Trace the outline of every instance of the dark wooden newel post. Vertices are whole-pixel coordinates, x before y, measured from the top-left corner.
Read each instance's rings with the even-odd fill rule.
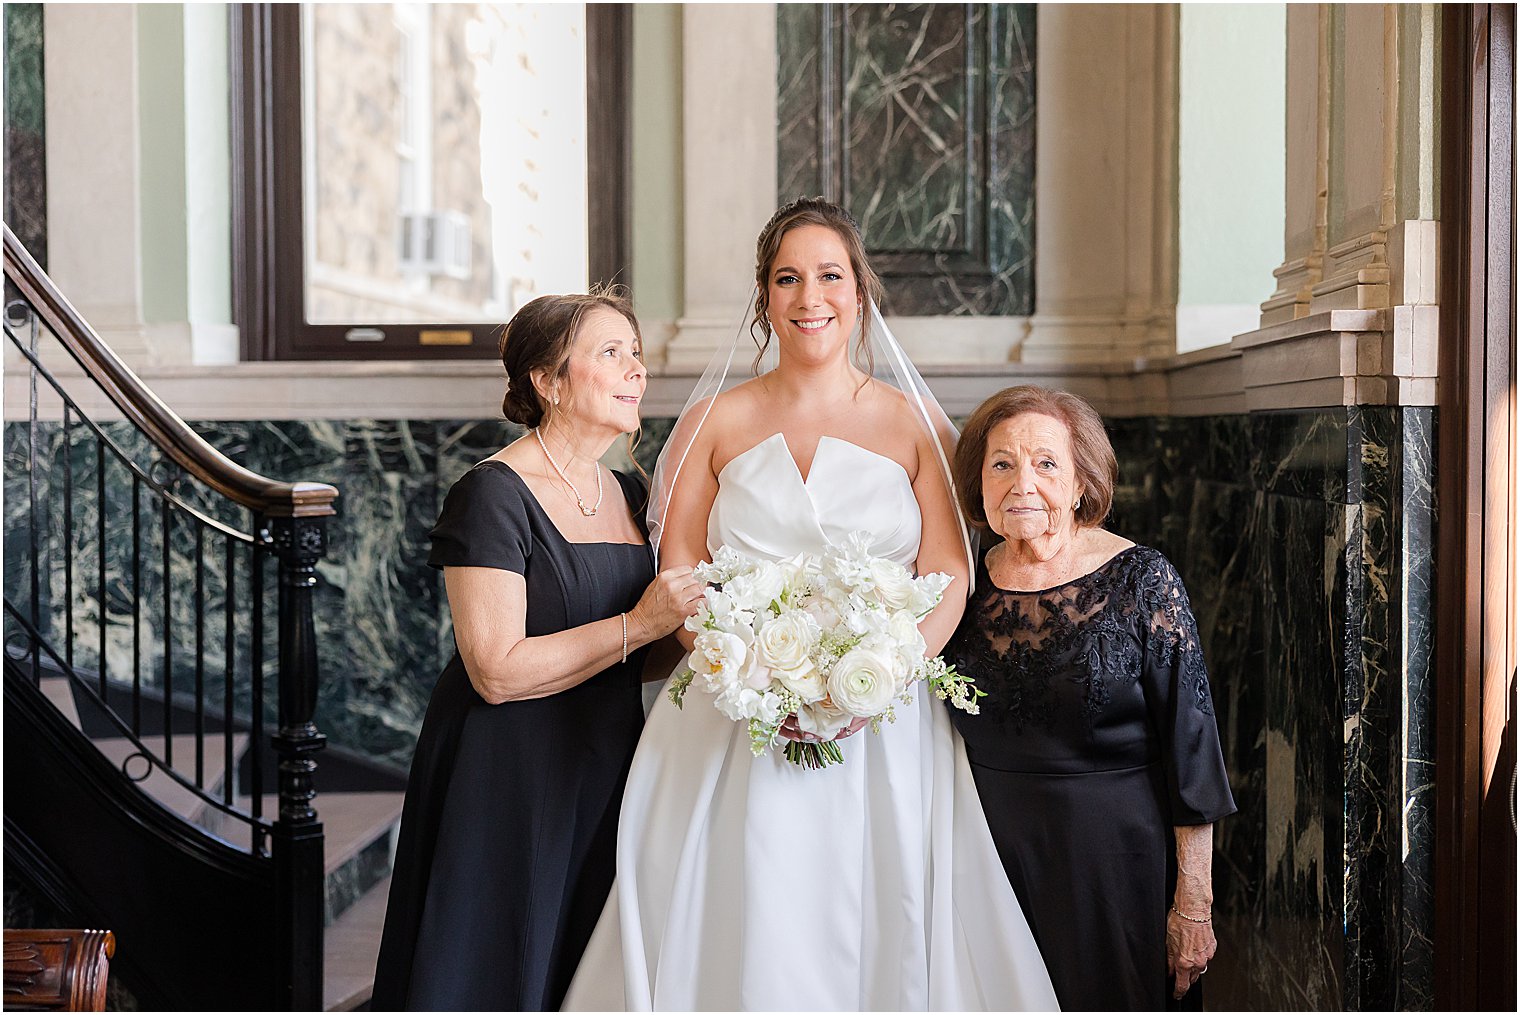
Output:
[[[268,518],[266,523],[272,548],[279,562],[279,724],[271,740],[278,757],[279,814],[273,830],[276,880],[281,910],[279,951],[284,974],[280,998],[290,1010],[323,1010],[324,832],[313,805],[315,756],[326,740],[312,721],[319,684],[313,609],[313,592],[316,582],[315,566],[326,550],[326,517]]]

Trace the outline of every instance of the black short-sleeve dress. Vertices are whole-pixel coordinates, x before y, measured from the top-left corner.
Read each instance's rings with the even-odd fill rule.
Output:
[[[1121,552],[1094,572],[1052,590],[1008,591],[993,585],[983,561],[968,608],[944,655],[987,693],[975,717],[952,709],[996,846],[1046,962],[1062,1010],[1160,1010],[1174,1006],[1166,970],[1165,933],[1176,875],[1174,826],[1208,824],[1235,811],[1221,752],[1208,678],[1185,587],[1170,563],[1157,550],[1136,545]],[[1192,1007],[1201,992],[1196,987],[1180,1006]]]
[[[475,692],[457,649],[431,696],[412,763],[373,995],[372,1010],[558,1010],[613,881],[617,819],[624,783],[643,722],[640,652],[574,687],[547,697],[489,705]],[[631,610],[654,575],[648,544],[572,543],[563,538],[520,477],[502,462],[489,460],[474,467],[452,487],[432,535],[431,567],[486,566],[517,572],[526,582],[526,636],[543,636]],[[635,518],[645,496],[637,479],[615,474]]]

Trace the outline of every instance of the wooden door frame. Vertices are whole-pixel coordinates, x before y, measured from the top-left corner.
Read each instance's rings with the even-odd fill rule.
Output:
[[[1515,1010],[1515,832],[1511,808],[1515,752],[1514,705],[1515,631],[1515,344],[1513,163],[1515,5],[1442,6],[1441,249],[1441,322],[1438,399],[1435,734],[1436,739],[1435,948],[1436,1008],[1447,1010]]]

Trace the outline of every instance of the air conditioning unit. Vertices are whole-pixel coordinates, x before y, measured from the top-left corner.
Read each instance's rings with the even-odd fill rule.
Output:
[[[402,212],[398,236],[400,268],[404,273],[440,275],[467,280],[471,274],[472,256],[471,225],[469,219],[461,213],[452,211]]]

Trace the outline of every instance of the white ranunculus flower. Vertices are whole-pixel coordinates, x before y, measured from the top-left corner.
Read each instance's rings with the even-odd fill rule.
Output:
[[[807,662],[820,633],[815,620],[803,611],[795,610],[779,615],[764,626],[755,638],[755,648],[762,661],[769,667],[779,670],[792,670]]]
[[[912,595],[913,589],[912,576],[905,567],[893,561],[878,558],[869,563],[871,576],[882,602],[890,608],[896,610],[906,607]]]
[[[789,690],[796,694],[803,703],[809,704],[823,698],[827,692],[826,683],[821,673],[810,660],[804,660],[798,667],[786,670],[776,669],[770,674]]]
[[[828,691],[834,705],[855,716],[866,717],[879,715],[889,704],[897,692],[897,665],[892,653],[878,648],[857,647],[844,655],[834,665],[828,678]]]
[[[821,701],[812,704],[804,705],[797,710],[797,723],[800,730],[826,741],[832,739],[850,723],[852,716],[843,710],[826,705]]]

